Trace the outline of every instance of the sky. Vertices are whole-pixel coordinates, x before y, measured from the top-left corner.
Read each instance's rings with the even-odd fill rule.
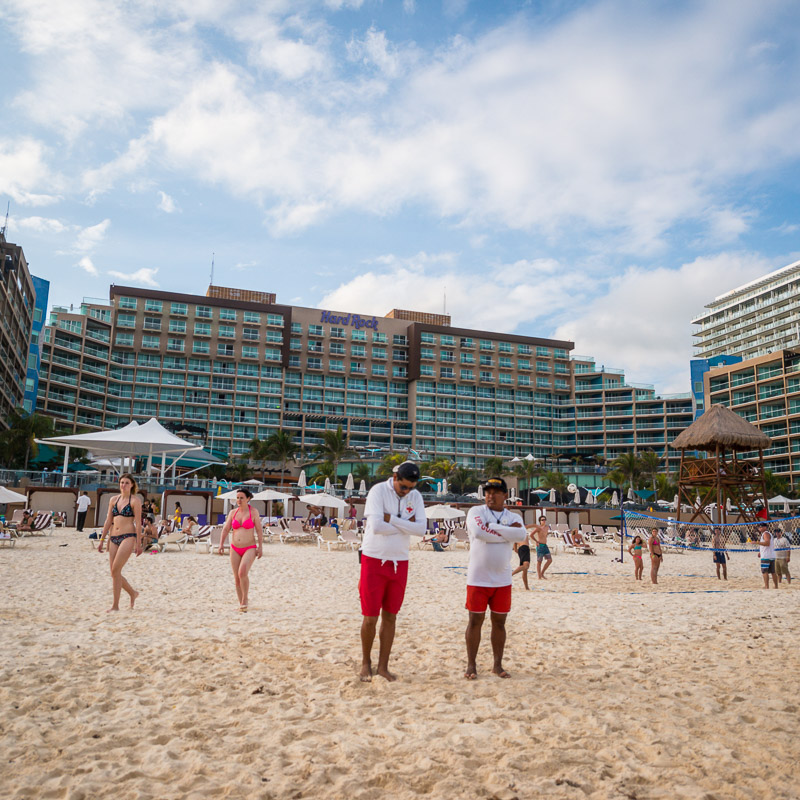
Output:
[[[6,122],[0,134],[0,203],[10,207],[6,238],[22,246],[33,273],[51,281],[50,304],[79,304],[84,297],[107,299],[110,283],[204,295],[214,261],[214,284],[275,292],[281,303],[381,315],[396,307],[449,313],[455,326],[574,340],[574,351],[663,392],[688,392],[693,319],[716,295],[800,259],[800,8],[794,0],[596,0],[382,0],[69,0],[0,0],[0,98]]]

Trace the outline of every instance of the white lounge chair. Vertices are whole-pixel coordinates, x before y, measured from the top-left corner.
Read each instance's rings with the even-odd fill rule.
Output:
[[[187,542],[189,537],[180,530],[177,530],[166,534],[158,539],[157,544],[159,551],[161,552],[165,551],[166,547],[171,544],[174,544],[182,551]]]
[[[466,528],[462,527],[456,527],[452,532],[451,537],[452,549],[457,549],[460,545],[464,549],[469,550],[470,546],[470,540]]]
[[[332,545],[336,546],[339,550],[344,543],[335,529],[331,526],[323,526],[317,536],[318,549],[321,549],[323,544],[326,546],[329,553]]]

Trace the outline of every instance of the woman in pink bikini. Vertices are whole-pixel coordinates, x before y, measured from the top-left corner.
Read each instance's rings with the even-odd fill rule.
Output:
[[[262,552],[263,532],[260,517],[249,504],[252,494],[248,489],[240,488],[236,495],[237,507],[229,513],[223,528],[218,552],[222,554],[224,550],[224,541],[231,530],[231,565],[233,570],[240,611],[245,613],[248,609],[249,571],[256,558],[261,558]],[[258,541],[256,545],[256,534]]]

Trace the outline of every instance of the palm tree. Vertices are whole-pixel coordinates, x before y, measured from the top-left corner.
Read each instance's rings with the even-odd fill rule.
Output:
[[[334,482],[336,473],[333,463],[329,461],[324,461],[316,465],[316,469],[312,476],[312,480],[316,483],[323,482],[326,478]]]
[[[267,457],[281,463],[281,487],[283,484],[287,465],[291,460],[296,462],[298,447],[291,432],[282,430],[276,430],[264,442]]]
[[[484,468],[484,474],[486,478],[501,478],[507,471],[502,457],[491,457],[486,460]]]
[[[387,478],[392,475],[394,467],[404,462],[406,459],[405,455],[401,453],[396,453],[384,456],[376,471],[376,477],[383,478]]]
[[[548,470],[541,474],[539,482],[541,487],[547,489],[555,489],[559,492],[565,492],[567,487],[567,480],[563,473],[558,471]]]
[[[652,489],[655,495],[657,489],[656,484],[656,480],[660,470],[662,458],[657,453],[651,450],[646,450],[640,454],[639,459],[640,470],[642,475],[650,479],[652,484]]]
[[[426,466],[431,476],[440,479],[448,478],[457,466],[456,463],[444,458],[428,463]]]
[[[541,473],[541,467],[539,463],[532,460],[523,459],[519,464],[515,465],[513,472],[519,480],[526,480],[526,487],[528,491],[528,502],[530,505],[530,492],[533,487],[534,478]]]
[[[475,471],[465,466],[456,466],[450,473],[450,483],[452,487],[457,494],[463,494],[472,488],[477,488],[478,481]]]
[[[633,451],[619,455],[612,463],[612,468],[621,475],[623,482],[627,482],[632,490],[635,489],[635,481],[641,471],[641,467],[639,457]]]
[[[677,485],[673,482],[668,474],[660,473],[655,477],[656,487],[656,499],[672,501],[677,491]]]
[[[227,466],[227,474],[230,479],[236,482],[241,482],[248,479],[251,474],[251,471],[247,459],[237,459]]]
[[[7,420],[9,429],[0,433],[0,450],[3,454],[3,461],[8,466],[21,465],[24,470],[28,469],[29,457],[38,455],[38,445],[35,440],[53,435],[54,428],[53,419],[34,413],[29,414],[21,408],[17,408],[9,413]]]
[[[355,466],[352,472],[355,484],[359,484],[363,480],[368,486],[372,478],[369,464],[362,463]]]
[[[250,441],[248,449],[249,454],[252,460],[261,463],[262,475],[262,482],[265,482],[266,462],[269,458],[266,446],[266,441],[260,439],[256,436]]]
[[[324,461],[330,462],[333,467],[333,480],[338,473],[338,466],[340,462],[350,455],[359,460],[361,455],[349,443],[349,436],[343,432],[343,428],[340,424],[335,431],[331,430],[322,431],[323,442],[315,447],[313,453],[317,462]]]

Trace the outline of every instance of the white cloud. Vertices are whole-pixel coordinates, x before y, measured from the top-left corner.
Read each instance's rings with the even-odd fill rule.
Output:
[[[88,256],[83,256],[79,261],[77,265],[91,276],[96,276],[99,274],[97,269],[93,262]]]
[[[110,219],[106,219],[95,225],[81,229],[77,236],[73,246],[73,252],[78,253],[91,253],[102,241],[111,223]]]
[[[388,78],[397,78],[419,56],[415,47],[409,47],[402,51],[390,42],[384,31],[379,31],[373,26],[368,29],[363,39],[352,38],[347,45],[348,58],[352,61],[357,61],[365,65],[376,69]]]
[[[416,4],[415,0],[403,0],[403,9],[404,13],[410,15],[415,13],[416,9]]]
[[[773,270],[776,266],[761,256],[747,253],[721,253],[715,256],[699,258],[676,269],[661,268],[648,270],[632,266],[624,274],[611,278],[605,291],[588,302],[580,305],[555,331],[555,337],[575,341],[575,353],[595,356],[598,364],[625,369],[627,379],[637,382],[646,381],[658,384],[664,391],[689,392],[689,361],[693,356],[691,319],[701,312],[704,305],[723,292]]]
[[[366,271],[325,295],[320,302],[321,307],[333,310],[351,310],[383,316],[394,307],[442,314],[445,305],[454,325],[478,329],[512,332],[521,325],[544,319],[569,306],[581,296],[580,286],[573,292],[564,292],[564,285],[578,284],[575,273],[548,259],[520,261],[510,264],[489,265],[478,274],[467,273],[461,267],[457,256],[449,253],[435,254],[420,253],[410,258],[387,255],[375,261]]]
[[[37,216],[13,219],[13,227],[17,227],[25,231],[29,231],[37,233],[63,233],[73,229],[73,226],[67,225],[56,219]]]
[[[166,213],[174,213],[177,209],[174,199],[169,195],[162,191],[159,191],[158,194],[160,199],[159,201],[158,208]]]
[[[16,140],[0,139],[0,195],[8,196],[15,204],[37,206],[52,204],[58,201],[58,196],[40,191],[46,187],[50,189],[60,184],[60,179],[52,173],[45,161],[46,149],[42,142],[29,138],[22,138]]]
[[[156,282],[155,277],[158,272],[158,268],[142,268],[132,273],[124,273],[117,271],[109,271],[108,274],[113,277],[130,284],[147,286],[154,288],[158,288],[159,284]]]

